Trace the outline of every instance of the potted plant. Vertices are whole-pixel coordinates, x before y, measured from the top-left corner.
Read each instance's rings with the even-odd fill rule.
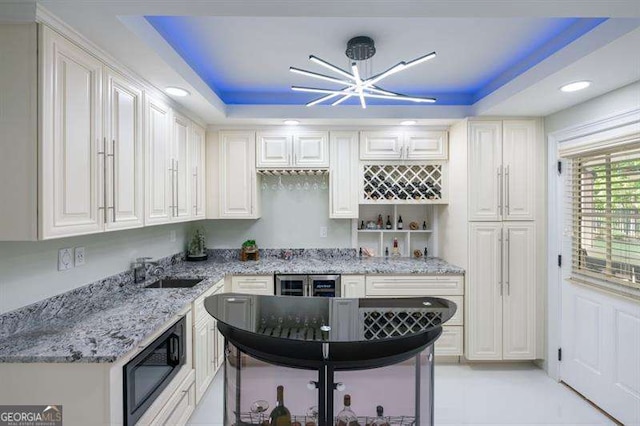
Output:
[[[191,238],[190,242],[188,246],[186,258],[187,261],[202,261],[207,259],[208,257],[206,249],[206,242],[204,232],[201,228],[196,229]]]

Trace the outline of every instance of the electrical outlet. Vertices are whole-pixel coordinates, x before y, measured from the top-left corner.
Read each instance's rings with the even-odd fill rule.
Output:
[[[72,248],[63,248],[59,250],[58,257],[58,271],[62,271],[70,269],[74,267],[73,262],[73,257]]]
[[[171,230],[169,233],[169,238],[170,242],[176,242],[177,236],[176,237],[176,232],[175,230]]]
[[[74,265],[77,267],[85,264],[85,248],[83,247],[76,247],[74,251],[75,257]]]
[[[320,229],[320,238],[327,238],[328,232],[328,228],[325,226],[321,226]]]

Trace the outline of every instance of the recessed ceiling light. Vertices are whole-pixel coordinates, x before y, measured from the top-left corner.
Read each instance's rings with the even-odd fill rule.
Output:
[[[298,125],[299,123],[299,121],[295,120],[286,120],[285,119],[284,124],[289,125]]]
[[[578,82],[574,82],[564,85],[559,89],[563,92],[573,92],[581,90],[586,88],[590,86],[591,85],[591,81],[576,81]]]
[[[418,123],[414,120],[406,120],[399,123],[402,125],[414,125]]]
[[[184,89],[177,87],[165,87],[165,92],[171,95],[180,97],[184,97],[190,95],[190,92]]]

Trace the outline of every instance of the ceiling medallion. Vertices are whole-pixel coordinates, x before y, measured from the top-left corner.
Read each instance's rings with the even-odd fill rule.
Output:
[[[381,89],[378,85],[384,78],[429,60],[436,56],[435,51],[407,62],[402,61],[379,74],[368,77],[364,77],[358,63],[363,65],[375,55],[376,51],[373,39],[365,36],[357,36],[348,41],[345,53],[350,60],[351,66],[351,73],[313,55],[309,55],[309,60],[330,70],[342,78],[339,78],[293,67],[289,67],[291,72],[307,76],[340,85],[342,88],[328,89],[312,87],[292,86],[293,91],[325,94],[323,96],[309,102],[305,106],[313,106],[334,99],[330,106],[338,105],[352,97],[358,97],[362,108],[366,108],[366,98],[397,100],[421,103],[435,103],[435,98],[409,96]]]

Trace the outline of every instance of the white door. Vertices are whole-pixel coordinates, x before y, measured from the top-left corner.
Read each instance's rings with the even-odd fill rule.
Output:
[[[532,360],[536,358],[536,268],[535,227],[533,223],[504,223],[503,234],[503,278],[504,282],[503,299],[503,359],[510,360]]]
[[[193,218],[203,218],[206,216],[205,205],[206,205],[205,198],[206,193],[205,188],[205,130],[200,126],[193,124],[190,136],[191,170],[192,177],[191,198],[193,209],[192,214]]]
[[[502,189],[503,181],[502,156],[502,123],[498,121],[469,122],[469,153],[468,157],[469,167],[468,187],[469,199],[469,221],[497,221],[502,220]]]
[[[255,161],[255,133],[243,131],[235,131],[231,132],[220,132],[220,218],[255,218],[259,216],[256,204],[257,199]]]
[[[325,168],[329,167],[329,144],[327,132],[305,132],[296,134],[293,139],[293,165],[299,167],[310,167]]]
[[[510,120],[503,122],[503,154],[504,188],[504,220],[534,220],[536,187],[538,181],[545,182],[535,175],[536,149],[536,122],[532,120]]]
[[[258,132],[257,137],[257,161],[256,166],[259,168],[270,168],[287,167],[291,165],[292,135],[279,132]]]
[[[465,291],[467,309],[465,319],[467,337],[465,346],[468,360],[502,360],[502,331],[503,289],[501,272],[502,260],[502,223],[470,223],[469,245],[470,259]]]
[[[143,174],[142,107],[142,91],[117,73],[107,69],[106,75],[105,96],[107,151],[106,189],[107,211],[106,229],[121,229],[141,227],[144,221],[143,196],[144,189]]]
[[[365,298],[365,280],[364,276],[360,275],[341,275],[341,297],[350,298]]]
[[[403,156],[403,136],[402,132],[370,131],[360,132],[360,160],[400,160]]]
[[[173,202],[171,146],[171,135],[170,131],[171,117],[171,110],[167,105],[151,97],[145,96],[145,209],[145,224],[150,225],[170,222],[173,212]]]
[[[104,210],[105,206],[103,182],[105,161],[105,140],[102,135],[102,113],[101,102],[102,64],[95,58],[43,25],[42,30],[41,62],[42,72],[42,100],[41,167],[40,188],[42,200],[40,215],[42,224],[40,237],[44,239],[100,232],[104,225]]]
[[[359,212],[359,189],[360,191],[358,160],[358,132],[331,132],[330,139],[330,156],[331,158],[329,179],[330,177],[330,197],[329,201],[330,205],[330,218],[358,218]]]
[[[182,220],[190,218],[192,212],[190,192],[192,183],[189,160],[189,141],[190,123],[188,119],[174,112],[173,117],[173,130],[172,153],[173,163],[174,207],[174,217]]]
[[[405,132],[404,143],[406,147],[406,154],[405,158],[408,160],[446,160],[448,157],[448,135],[446,131],[424,131],[420,132]]]
[[[195,379],[196,385],[196,403],[198,403],[204,394],[208,387],[213,373],[213,367],[210,361],[212,358],[211,349],[211,335],[210,331],[211,323],[210,319],[204,318],[197,323],[194,327],[193,338]]]

